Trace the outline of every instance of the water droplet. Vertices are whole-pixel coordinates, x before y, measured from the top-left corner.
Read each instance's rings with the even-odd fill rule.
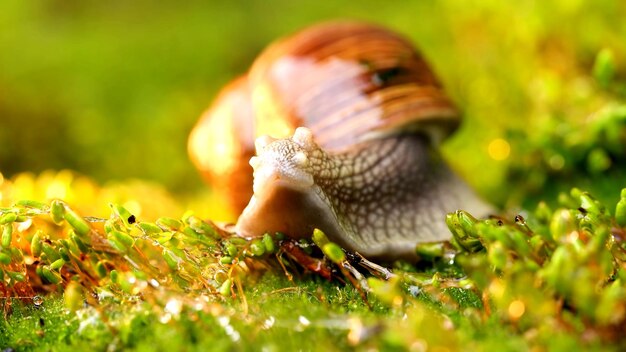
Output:
[[[165,313],[159,317],[159,321],[163,324],[167,324],[172,318],[172,315],[169,313]]]
[[[299,318],[298,319],[301,324],[305,326],[309,326],[311,323],[307,318],[303,316],[299,316]]]
[[[273,316],[271,316],[265,320],[262,325],[263,329],[269,329],[274,326],[276,320],[275,319]]]
[[[183,304],[180,300],[174,299],[170,299],[167,303],[165,307],[165,312],[178,316],[182,310]]]
[[[412,296],[417,297],[421,292],[421,288],[418,286],[412,285],[408,287],[409,294],[410,293]]]
[[[43,298],[39,296],[34,296],[33,299],[33,304],[37,307],[41,306],[43,303]]]
[[[235,342],[239,341],[241,336],[240,336],[239,332],[234,329],[230,324],[230,320],[229,317],[225,316],[221,316],[217,319],[219,324],[223,327],[226,334],[230,337],[233,342]]]
[[[304,331],[304,329],[308,327],[311,323],[307,318],[303,316],[299,316],[298,319],[298,324],[296,324],[295,329],[297,331]]]
[[[17,231],[22,232],[23,232],[29,229],[32,224],[32,218],[31,220],[30,218],[25,221],[21,222],[17,227]]]

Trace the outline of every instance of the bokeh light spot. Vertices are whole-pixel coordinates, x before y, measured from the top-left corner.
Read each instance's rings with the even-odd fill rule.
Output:
[[[516,320],[520,318],[524,313],[525,311],[525,304],[520,300],[515,300],[509,304],[508,311],[510,318]]]
[[[491,282],[491,283],[489,287],[489,291],[492,295],[494,298],[499,299],[503,297],[506,288],[504,284],[501,280],[496,279]]]
[[[489,143],[488,148],[488,153],[491,158],[499,161],[507,159],[509,157],[511,149],[510,148],[510,144],[505,140],[501,138],[496,138]]]
[[[554,154],[556,155],[551,156],[548,161],[550,166],[553,170],[560,170],[564,167],[565,163],[565,160],[563,156],[559,154]]]

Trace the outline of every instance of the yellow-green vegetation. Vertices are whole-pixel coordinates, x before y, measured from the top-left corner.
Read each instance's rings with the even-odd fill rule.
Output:
[[[587,176],[626,176],[615,165],[624,162],[623,149],[616,148],[614,124],[623,121],[625,43],[625,2],[616,0],[578,1],[574,0],[497,2],[493,1],[408,1],[401,4],[371,0],[334,2],[304,1],[233,1],[217,3],[195,0],[155,5],[145,1],[99,4],[86,1],[59,2],[50,0],[33,2],[11,0],[0,3],[0,61],[0,170],[7,176],[22,171],[37,172],[68,168],[90,176],[101,183],[132,177],[154,180],[177,192],[193,193],[203,186],[186,155],[185,144],[190,129],[222,85],[246,71],[259,52],[274,39],[320,21],[341,18],[353,18],[381,23],[409,37],[423,53],[464,115],[464,127],[444,146],[447,159],[479,192],[500,205],[514,206],[529,200],[528,193],[553,192],[545,199],[556,199],[557,192],[580,186],[612,202],[620,187]]]
[[[559,197],[560,205],[552,211],[544,202],[526,216],[477,220],[462,210],[449,214],[446,220],[454,238],[448,243],[418,245],[417,252],[423,259],[419,267],[404,263],[395,263],[391,271],[364,262],[330,242],[320,230],[313,232],[311,241],[292,241],[279,234],[248,240],[234,236],[188,212],[179,219],[161,217],[147,222],[119,204],[111,204],[108,218],[83,217],[62,200],[47,202],[20,200],[0,209],[2,244],[0,252],[1,287],[4,315],[0,345],[16,349],[124,348],[149,349],[156,343],[168,348],[213,349],[301,348],[302,341],[323,341],[314,348],[380,348],[384,349],[439,348],[446,350],[469,349],[524,349],[535,347],[562,350],[578,346],[619,350],[625,347],[621,334],[626,327],[626,211],[626,188],[615,206],[607,207],[586,192],[575,189]],[[294,245],[317,265],[329,268],[330,281],[290,251],[287,243]],[[0,190],[4,196],[14,193],[15,181],[3,179]]]
[[[195,0],[154,6],[148,2],[12,1],[0,2],[0,277],[0,349],[27,350],[334,350],[338,349],[425,350],[626,350],[626,135],[626,2],[610,0],[591,1],[511,2],[480,1],[346,2],[237,1],[213,3]],[[256,54],[272,40],[314,22],[336,18],[356,18],[382,23],[405,34],[417,44],[440,77],[447,91],[464,113],[464,125],[443,147],[446,158],[484,197],[502,208],[500,217],[477,219],[463,210],[447,215],[452,241],[418,245],[419,264],[398,262],[378,267],[340,249],[317,230],[310,241],[291,242],[280,233],[249,240],[233,237],[210,220],[230,217],[221,210],[224,203],[205,191],[184,152],[188,131],[220,86],[246,70]],[[153,181],[115,181],[135,177]]]

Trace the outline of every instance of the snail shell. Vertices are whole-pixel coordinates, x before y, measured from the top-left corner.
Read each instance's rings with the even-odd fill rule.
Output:
[[[379,26],[357,22],[332,22],[313,26],[271,45],[254,62],[247,76],[237,80],[224,90],[193,131],[190,140],[190,154],[200,170],[211,178],[233,181],[222,188],[233,194],[233,206],[238,207],[250,200],[237,223],[237,233],[246,236],[257,236],[267,232],[280,231],[297,238],[310,236],[314,227],[322,229],[331,240],[371,258],[412,258],[416,243],[449,239],[450,235],[443,221],[446,213],[461,208],[483,215],[489,208],[441,161],[436,145],[457,128],[460,122],[458,113],[424,60],[407,40],[397,34]],[[256,156],[249,161],[254,170],[253,195],[234,194],[250,188],[250,179],[242,176],[243,162],[253,154],[252,137],[264,135],[280,138],[259,137],[256,142]],[[225,147],[231,138],[246,138],[234,146]],[[228,161],[218,156],[224,154],[242,158]]]
[[[368,24],[352,22],[340,22],[317,25],[273,44],[254,62],[250,72],[253,105],[257,114],[257,129],[260,135],[268,134],[277,137],[285,137],[292,133],[295,127],[305,126],[312,131],[318,144],[325,149],[331,151],[346,149],[359,142],[379,135],[406,131],[410,129],[424,130],[433,129],[427,133],[440,139],[453,131],[460,124],[456,109],[444,93],[436,78],[423,59],[408,41],[387,29]],[[284,135],[276,136],[277,130],[276,125],[290,126],[281,131]]]
[[[252,170],[249,164],[249,159],[255,154],[254,143],[256,136],[254,125],[255,114],[251,103],[249,86],[247,77],[243,76],[233,81],[222,89],[211,106],[202,116],[190,134],[188,144],[188,149],[191,160],[204,178],[212,185],[214,190],[229,203],[232,212],[240,214],[248,203],[252,194]]]

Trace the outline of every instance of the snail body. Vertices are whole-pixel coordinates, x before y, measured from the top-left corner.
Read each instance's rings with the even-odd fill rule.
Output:
[[[460,122],[456,108],[445,95],[436,78],[425,62],[406,39],[382,27],[358,22],[336,22],[316,25],[275,43],[259,56],[246,76],[238,80],[236,93],[223,93],[194,130],[190,139],[190,153],[201,170],[215,178],[224,177],[197,161],[215,152],[206,142],[216,130],[207,126],[222,120],[230,121],[247,119],[258,137],[255,143],[256,155],[249,160],[254,170],[253,195],[237,221],[236,232],[243,236],[260,236],[267,232],[280,231],[294,238],[309,237],[315,228],[320,228],[332,241],[369,258],[413,258],[416,243],[445,240],[451,236],[444,223],[445,213],[461,208],[480,215],[490,209],[445,164],[437,150],[438,143],[457,128]],[[253,154],[252,141],[241,141],[235,155],[244,160]],[[234,190],[249,187],[250,179],[241,178],[229,186]],[[242,162],[232,162],[231,173],[241,172]],[[244,203],[245,195],[232,202],[237,206]],[[227,100],[227,94],[241,96],[239,100]],[[239,134],[243,130],[233,127]]]

